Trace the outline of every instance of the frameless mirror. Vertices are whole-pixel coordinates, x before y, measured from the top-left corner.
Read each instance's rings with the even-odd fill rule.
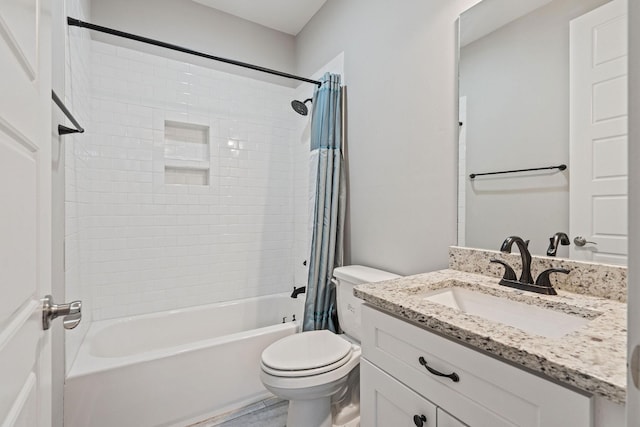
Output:
[[[459,214],[458,245],[497,250],[506,236],[517,235],[529,241],[532,254],[543,255],[555,252],[555,256],[607,263],[626,264],[627,238],[627,33],[626,3],[622,0],[484,0],[460,16],[459,89]],[[568,239],[558,238],[557,248],[550,248],[550,239],[558,232],[566,233]],[[520,172],[497,173],[525,169]]]

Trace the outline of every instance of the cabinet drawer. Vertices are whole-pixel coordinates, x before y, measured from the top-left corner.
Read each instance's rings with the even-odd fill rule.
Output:
[[[361,426],[368,427],[413,426],[422,423],[423,427],[437,427],[437,414],[435,405],[397,381],[365,360],[361,360],[360,368],[361,372]],[[416,416],[418,417],[417,423],[413,421]]]
[[[364,331],[362,341],[363,357],[428,399],[436,405],[453,414],[464,423],[474,427],[499,427],[504,426],[543,427],[590,426],[592,417],[591,398],[536,376],[397,318],[366,305],[362,312]],[[436,376],[437,371],[452,377]]]

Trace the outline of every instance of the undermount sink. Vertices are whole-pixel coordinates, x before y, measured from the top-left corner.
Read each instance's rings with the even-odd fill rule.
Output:
[[[588,323],[590,319],[560,312],[479,292],[459,287],[450,287],[432,291],[424,295],[425,300],[436,303],[459,310],[465,313],[514,327],[526,332],[550,338],[559,338],[580,328]]]

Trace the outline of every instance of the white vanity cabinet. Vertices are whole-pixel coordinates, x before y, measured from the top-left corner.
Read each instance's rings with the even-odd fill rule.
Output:
[[[420,427],[464,427],[465,425],[426,399],[387,374],[366,360],[361,360],[361,409],[367,408],[361,412],[361,427],[383,427],[407,425],[414,425]]]
[[[361,363],[361,427],[415,425],[412,417],[422,411],[427,419],[423,426],[454,427],[466,426],[477,427],[500,427],[504,426],[537,427],[589,427],[593,426],[591,397],[561,386],[392,316],[366,305],[362,311],[363,335],[362,339],[363,359]]]
[[[438,427],[463,427],[466,425],[461,422],[440,408],[437,408],[437,423]]]
[[[435,405],[388,375],[367,361],[361,359],[361,408],[365,407],[371,410],[361,411],[361,426],[380,427],[421,424],[425,427],[437,427],[437,409]]]

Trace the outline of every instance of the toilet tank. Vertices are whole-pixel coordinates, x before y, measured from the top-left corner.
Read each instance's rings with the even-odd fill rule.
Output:
[[[360,265],[354,265],[335,268],[333,274],[335,280],[338,316],[340,325],[345,334],[361,342],[361,307],[364,301],[352,295],[354,286],[365,283],[371,283],[394,279],[401,277],[395,274]]]

